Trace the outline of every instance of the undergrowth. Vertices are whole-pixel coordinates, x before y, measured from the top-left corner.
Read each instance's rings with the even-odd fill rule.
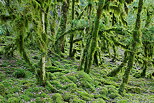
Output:
[[[125,91],[125,95],[123,98],[118,92],[119,86],[121,82],[122,74],[122,73],[115,77],[107,77],[106,75],[110,70],[111,72],[111,65],[105,64],[102,65],[104,66],[97,67],[93,67],[90,74],[86,74],[85,72],[81,71],[77,71],[78,63],[79,62],[65,59],[60,59],[60,60],[55,57],[51,59],[52,63],[52,67],[50,64],[46,69],[48,71],[46,75],[48,79],[46,87],[38,86],[36,82],[36,80],[34,74],[28,71],[28,69],[25,64],[21,60],[17,60],[11,64],[7,62],[4,59],[3,63],[0,68],[0,103],[142,103],[140,102],[147,103],[154,103],[154,81],[153,79],[149,79],[141,78],[134,77],[134,74],[138,72],[134,70],[131,76],[129,77],[131,78],[129,84],[126,89]],[[15,66],[13,65],[16,64]]]

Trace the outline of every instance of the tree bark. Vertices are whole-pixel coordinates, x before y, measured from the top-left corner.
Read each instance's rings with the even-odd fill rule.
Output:
[[[138,44],[142,43],[141,42],[141,39],[140,41],[142,34],[140,30],[141,26],[141,18],[140,20],[141,16],[141,13],[143,4],[143,0],[139,0],[138,6],[138,10],[137,15],[135,27],[133,34],[133,38],[130,50],[131,50],[129,54],[128,63],[127,67],[124,74],[122,83],[121,84],[119,90],[119,94],[123,95],[124,94],[124,90],[125,86],[128,82],[130,72],[133,67],[134,60],[136,51],[137,51]]]

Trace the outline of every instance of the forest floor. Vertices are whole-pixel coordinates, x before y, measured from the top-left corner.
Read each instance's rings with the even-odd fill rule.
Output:
[[[81,71],[77,71],[78,66],[80,61],[76,61],[67,59],[63,59],[53,56],[50,58],[52,66],[47,67],[48,74],[47,72],[48,83],[46,87],[38,86],[36,80],[35,76],[32,72],[28,71],[28,67],[26,63],[18,57],[6,59],[1,54],[0,63],[0,103],[154,103],[154,78],[136,78],[139,72],[137,69],[133,69],[130,76],[128,85],[125,92],[126,92],[124,96],[118,95],[118,89],[120,84],[122,80],[123,70],[115,77],[108,77],[105,75],[118,66],[116,63],[112,63],[108,61],[103,63],[101,66],[97,67],[93,66],[89,75]],[[32,60],[37,61],[38,57],[34,56]],[[56,69],[59,72],[55,72]]]

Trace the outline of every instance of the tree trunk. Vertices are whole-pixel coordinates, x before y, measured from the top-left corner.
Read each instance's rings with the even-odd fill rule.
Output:
[[[88,53],[88,58],[85,59],[85,66],[84,71],[87,73],[91,72],[90,71],[90,70],[92,63],[94,55],[95,52],[98,45],[98,35],[99,27],[99,23],[101,16],[103,8],[104,2],[104,0],[99,0],[98,6],[97,13],[95,21],[94,29],[92,33],[92,38],[90,42],[90,45]]]
[[[115,69],[108,74],[108,76],[111,76],[112,77],[116,76],[125,65],[128,59],[127,56],[127,51],[125,51],[124,56],[124,58],[121,64]]]
[[[73,58],[73,41],[74,35],[75,34],[71,33],[70,38],[70,44],[69,57]],[[74,20],[75,12],[75,0],[72,0],[72,21]],[[73,27],[73,23],[72,22],[72,27]]]
[[[139,0],[138,7],[138,11],[136,21],[135,28],[133,34],[133,39],[130,50],[131,50],[129,54],[130,54],[128,60],[128,64],[123,77],[123,80],[120,86],[119,90],[119,94],[123,95],[125,86],[128,82],[129,75],[131,70],[133,67],[134,60],[136,51],[137,51],[138,44],[142,43],[141,42],[140,40],[142,35],[141,34],[140,27],[141,29],[141,19],[140,18],[143,4],[143,0]]]
[[[66,31],[67,17],[68,10],[69,6],[69,0],[66,1],[68,2],[64,1],[63,0],[62,9],[61,7],[62,14],[60,23],[60,27],[57,34],[57,39]],[[56,42],[58,43],[54,45],[57,45],[55,47],[55,51],[59,54],[61,54],[62,51],[64,53],[65,52],[64,47],[65,49],[65,36],[62,36],[58,42]]]

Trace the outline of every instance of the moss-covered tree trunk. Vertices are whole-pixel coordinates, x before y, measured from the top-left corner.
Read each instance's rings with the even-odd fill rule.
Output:
[[[75,34],[71,33],[70,38],[70,43],[69,56],[70,57],[72,58],[73,56],[73,41],[74,35]],[[72,0],[72,21],[74,20],[75,14],[75,0]],[[73,23],[72,22],[72,27],[73,27]]]
[[[47,48],[48,44],[47,32],[48,24],[48,19],[49,5],[46,5],[46,3],[50,3],[49,1],[47,2],[43,1],[45,2],[41,1],[43,2],[40,2],[40,7],[41,5],[42,10],[39,10],[40,18],[38,22],[37,29],[38,29],[37,33],[38,31],[38,41],[40,46],[41,54],[41,58],[39,68],[37,71],[37,76],[36,74],[38,81],[39,85],[41,85],[45,86],[46,84],[46,69],[45,71],[46,63]]]
[[[123,95],[125,86],[128,82],[130,72],[133,67],[134,60],[135,56],[138,46],[141,42],[141,40],[140,40],[142,35],[140,34],[142,34],[140,29],[141,27],[141,13],[143,4],[143,0],[139,0],[138,7],[138,9],[136,21],[135,28],[133,32],[133,38],[132,43],[130,48],[130,52],[129,54],[127,67],[124,74],[122,83],[121,84],[119,90],[119,94]]]
[[[109,76],[114,77],[115,76],[120,72],[127,62],[128,58],[127,57],[127,53],[129,52],[125,51],[124,56],[124,58],[121,64],[115,69],[111,71],[108,75]]]
[[[148,68],[148,63],[149,65],[148,58],[152,55],[148,55],[152,52],[149,50],[153,49],[151,48],[152,44],[149,42],[151,41],[145,40],[142,41],[144,51],[144,55],[145,59],[143,61],[143,68],[142,66],[143,71],[141,73],[141,77],[145,77],[146,75],[146,71]],[[150,8],[147,8],[147,20],[146,18],[145,28],[148,28],[152,19],[153,14],[152,14],[150,10],[148,10]],[[148,34],[143,34],[143,36],[146,35]]]
[[[62,11],[61,15],[60,28],[59,29],[56,38],[57,36],[57,39],[66,31],[67,17],[69,6],[69,0],[65,0],[62,2],[61,13]],[[61,54],[62,51],[64,54],[65,42],[65,36],[62,36],[58,41],[56,45],[55,43],[55,49],[56,53]]]
[[[99,27],[99,23],[101,16],[103,8],[104,2],[104,0],[99,0],[98,6],[97,13],[95,20],[94,29],[92,33],[92,37],[90,41],[90,45],[88,46],[90,46],[88,51],[88,55],[86,59],[85,60],[85,66],[84,70],[87,74],[88,72],[89,74],[90,70],[93,60],[94,54],[98,45],[98,35]]]
[[[81,54],[82,54],[81,57],[80,61],[80,65],[78,69],[78,70],[82,70],[86,67],[83,68],[83,66],[84,66],[86,61],[84,61],[88,59],[86,59],[88,55],[88,51],[90,43],[91,37],[92,37],[91,34],[92,30],[91,32],[92,27],[91,29],[90,26],[92,23],[91,22],[91,18],[90,18],[92,10],[92,7],[91,0],[88,0],[88,9],[87,7],[88,21],[89,27],[86,31],[86,37],[85,35],[86,44],[84,48],[83,49],[83,50]]]

